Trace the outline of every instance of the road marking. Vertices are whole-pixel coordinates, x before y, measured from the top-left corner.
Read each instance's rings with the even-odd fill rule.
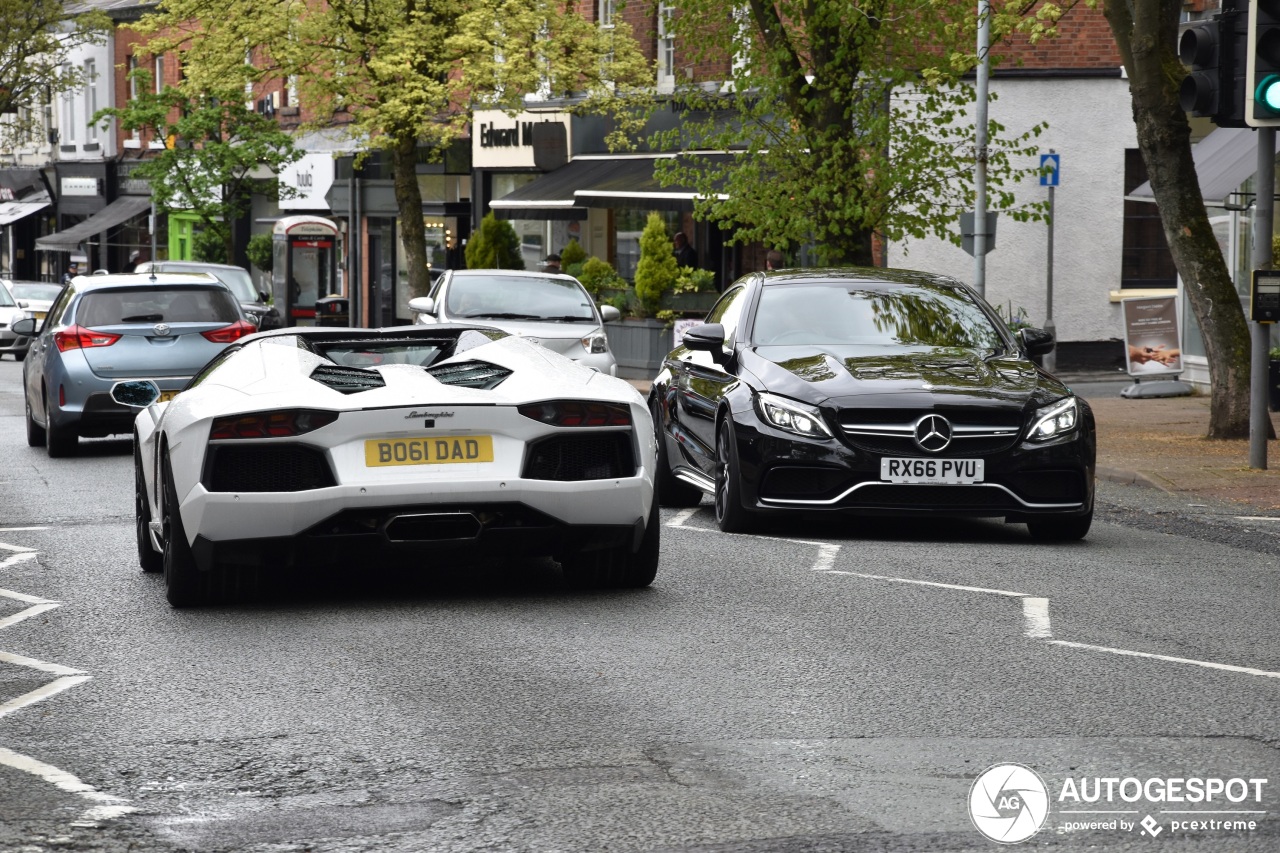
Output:
[[[824,572],[829,574],[846,575],[875,580],[942,588],[960,591],[974,592],[1018,598],[1026,598],[1028,594],[1019,592],[979,587],[961,585],[915,579],[854,572],[849,571],[828,569]],[[815,566],[815,571],[824,571],[820,569]]]
[[[1026,625],[1025,636],[1034,639],[1047,639],[1052,637],[1049,613],[1049,599],[1027,596],[1022,599],[1024,616]]]
[[[63,790],[79,795],[93,803],[70,825],[76,827],[98,827],[100,823],[138,810],[125,799],[99,791],[73,775],[53,766],[0,746],[0,764],[31,774]],[[0,662],[26,667],[61,677],[0,705],[0,719],[91,680],[91,676],[80,670],[0,650]],[[32,605],[0,621],[0,630],[37,615],[59,607],[60,603],[24,593],[0,588],[0,597]],[[2,569],[36,558],[38,550],[1,542],[0,548],[14,553],[0,562]],[[6,530],[44,530],[40,528],[6,528]]]
[[[667,526],[672,527],[683,527],[686,521],[699,511],[698,507],[685,509],[678,513],[675,517]]]
[[[1253,668],[1151,653],[1107,647],[1061,640],[1049,640],[1050,644],[1085,650],[1109,653],[1124,656],[1138,657],[1199,666],[1214,669],[1263,677],[1280,678],[1280,672],[1269,671]]]
[[[50,528],[43,526],[34,526],[32,527],[0,527],[0,532],[25,531],[42,531]]]
[[[1263,517],[1251,516],[1240,516],[1235,519],[1237,520],[1252,521],[1261,521],[1280,522],[1280,516],[1267,516]]]

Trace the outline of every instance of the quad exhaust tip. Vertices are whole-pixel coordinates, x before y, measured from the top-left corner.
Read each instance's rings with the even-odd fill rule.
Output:
[[[385,535],[390,543],[401,543],[461,541],[477,539],[484,527],[478,518],[470,512],[443,512],[403,514],[394,517],[386,524]]]

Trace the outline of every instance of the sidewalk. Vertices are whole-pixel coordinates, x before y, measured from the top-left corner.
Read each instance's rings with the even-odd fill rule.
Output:
[[[1209,420],[1209,396],[1145,399],[1125,399],[1118,394],[1128,381],[1105,381],[1115,377],[1098,377],[1104,381],[1087,383],[1089,390],[1080,391],[1095,412],[1098,440],[1097,479],[1153,487],[1168,492],[1237,502],[1260,512],[1280,513],[1280,440],[1268,441],[1268,470],[1256,470],[1249,468],[1249,440],[1211,441],[1205,438]],[[630,381],[645,394],[651,383],[643,380]],[[1271,420],[1280,435],[1280,413],[1272,413]],[[1089,377],[1072,377],[1072,385]]]

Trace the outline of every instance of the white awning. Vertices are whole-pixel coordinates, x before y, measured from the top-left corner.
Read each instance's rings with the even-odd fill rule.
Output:
[[[7,225],[42,210],[51,204],[46,193],[41,193],[37,198],[18,201],[4,202],[0,203],[0,226]]]
[[[1224,207],[1230,194],[1237,191],[1242,183],[1256,173],[1257,155],[1257,133],[1251,128],[1217,128],[1193,146],[1193,158],[1202,195],[1207,207]],[[1128,200],[1154,202],[1154,195],[1149,182],[1141,185],[1124,198]]]

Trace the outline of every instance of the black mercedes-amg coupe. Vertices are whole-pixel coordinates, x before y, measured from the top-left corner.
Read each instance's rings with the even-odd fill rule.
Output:
[[[1032,360],[1055,346],[1051,335],[1035,328],[1011,332],[996,311],[965,284],[944,276],[903,270],[843,268],[777,271],[747,275],[727,289],[702,324],[687,332],[653,383],[650,401],[658,434],[658,498],[667,506],[696,506],[704,492],[713,496],[717,522],[723,531],[744,531],[759,515],[802,511],[993,517],[1026,524],[1034,539],[1078,540],[1088,533],[1094,509],[1095,424],[1090,406]]]

